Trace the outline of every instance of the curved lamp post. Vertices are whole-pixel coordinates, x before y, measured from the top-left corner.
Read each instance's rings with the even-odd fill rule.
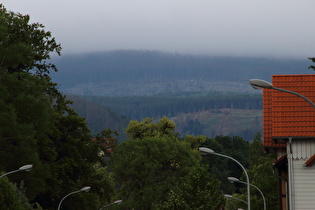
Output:
[[[21,171],[30,171],[32,169],[33,165],[32,165],[28,164],[30,165],[25,165],[16,170],[12,171],[6,173],[1,175],[0,178],[1,178],[7,175]]]
[[[245,203],[246,205],[247,203],[247,202],[241,199],[234,197],[233,196],[228,194],[224,194],[224,196],[225,198],[237,200]]]
[[[117,200],[112,203],[104,206],[99,209],[100,210],[115,204],[121,204],[122,202],[122,200]]]
[[[250,210],[250,187],[249,178],[245,168],[243,166],[240,162],[233,158],[229,156],[217,153],[216,153],[212,150],[208,148],[204,147],[199,147],[199,149],[200,151],[205,153],[219,156],[227,158],[232,160],[236,162],[243,170],[245,174],[247,181],[247,199],[248,199],[247,203],[248,207],[248,210]]]
[[[249,185],[257,189],[260,193],[263,199],[264,206],[264,210],[266,210],[266,204],[265,197],[261,190],[256,186],[252,184]],[[238,179],[234,177],[228,177],[228,180],[232,183],[236,182],[241,183],[246,185],[248,183],[238,180],[240,179]]]
[[[268,89],[272,89],[293,94],[304,99],[305,100],[309,103],[315,108],[315,104],[310,100],[304,96],[298,93],[292,91],[279,88],[275,87],[270,83],[264,80],[256,79],[250,79],[249,82],[251,86],[255,89],[261,89],[265,88]]]
[[[58,210],[60,210],[61,205],[64,199],[73,194],[81,192],[88,192],[89,191],[91,187],[87,186],[85,187],[84,187],[81,189],[77,191],[72,192],[66,195],[60,202],[58,206]]]

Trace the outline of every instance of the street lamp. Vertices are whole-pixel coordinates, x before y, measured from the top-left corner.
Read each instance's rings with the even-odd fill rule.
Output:
[[[122,200],[117,200],[112,203],[104,206],[99,209],[100,210],[112,205],[117,204],[121,204],[122,202]]]
[[[16,170],[8,172],[0,176],[0,178],[4,177],[5,176],[16,172],[23,171],[30,171],[32,169],[33,165],[32,165],[28,164],[30,165],[25,165]]]
[[[266,203],[264,195],[260,189],[256,186],[252,184],[249,184],[251,186],[255,188],[259,191],[262,196],[264,205],[264,210],[266,210]],[[241,181],[238,179],[234,177],[228,177],[228,180],[232,183],[236,182],[244,184],[248,184],[246,182]]]
[[[228,194],[224,194],[224,196],[225,198],[237,200],[245,203],[246,205],[247,203],[247,202],[241,199],[234,197],[233,196]]]
[[[199,149],[200,151],[205,153],[219,156],[227,158],[232,160],[236,162],[243,170],[245,174],[247,181],[247,195],[248,203],[247,201],[248,206],[248,210],[250,210],[250,191],[249,178],[245,168],[243,166],[240,162],[233,158],[229,156],[217,153],[216,153],[212,150],[208,148],[204,147],[199,147]]]
[[[81,192],[88,192],[89,191],[91,187],[87,186],[85,187],[84,187],[81,189],[77,191],[72,192],[66,195],[60,202],[58,206],[58,210],[60,210],[61,205],[64,199],[73,194]]]
[[[279,88],[275,87],[270,83],[266,81],[258,79],[250,79],[249,82],[251,86],[255,89],[261,89],[265,88],[268,89],[272,89],[293,94],[304,99],[305,100],[309,103],[315,108],[315,105],[311,100],[300,94],[292,91]]]

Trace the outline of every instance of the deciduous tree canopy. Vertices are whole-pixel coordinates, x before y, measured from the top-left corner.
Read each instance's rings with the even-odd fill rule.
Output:
[[[50,70],[57,70],[53,64],[47,63],[51,53],[56,52],[59,56],[61,48],[56,42],[51,33],[44,30],[44,26],[38,23],[29,23],[29,16],[8,11],[0,4],[0,118],[0,170],[9,171],[16,169],[25,164],[33,164],[33,170],[26,174],[18,173],[9,177],[10,181],[20,183],[23,179],[27,190],[25,192],[28,199],[32,202],[37,202],[46,209],[54,209],[63,196],[86,185],[92,186],[92,192],[84,199],[77,200],[76,204],[71,204],[72,208],[79,209],[88,209],[87,206],[96,208],[109,201],[112,190],[112,180],[101,167],[103,162],[99,154],[99,145],[91,139],[90,132],[83,118],[78,116],[69,106],[70,102],[57,90],[57,84],[53,83],[49,75]],[[65,209],[70,205],[66,202],[63,205]]]
[[[51,37],[51,32],[44,30],[44,26],[39,23],[29,23],[30,18],[29,15],[24,15],[6,10],[2,4],[0,6],[0,41],[1,39],[0,48],[0,69],[11,73],[16,72],[35,70],[36,73],[43,75],[49,74],[50,70],[57,71],[56,66],[50,63],[45,60],[50,59],[50,53],[55,52],[60,56],[61,48],[60,44],[56,43],[55,38]]]
[[[131,139],[118,145],[111,158],[111,166],[117,182],[120,186],[118,194],[124,201],[120,208],[151,209],[202,209],[206,206],[213,206],[209,209],[215,209],[223,203],[223,198],[219,188],[219,181],[208,174],[200,163],[200,155],[196,148],[195,143],[205,139],[202,137],[197,137],[189,136],[183,139],[178,139],[174,130],[176,125],[171,121],[165,117],[155,124],[149,117],[141,122],[136,121],[132,121],[129,125],[126,130]],[[205,196],[195,198],[196,202],[192,203],[190,201],[192,194],[184,195],[191,192],[201,193]],[[199,181],[206,185],[202,188],[197,187]],[[213,188],[207,188],[210,184]]]

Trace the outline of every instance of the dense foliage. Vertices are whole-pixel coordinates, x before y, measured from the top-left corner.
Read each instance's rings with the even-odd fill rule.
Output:
[[[219,190],[220,183],[218,179],[214,175],[210,177],[209,173],[208,168],[203,166],[204,167],[195,167],[193,172],[189,174],[187,179],[183,182],[179,183],[178,189],[171,190],[169,199],[164,203],[164,209],[175,209],[179,210],[186,209],[192,209],[201,210],[205,209],[212,210],[218,210],[222,206],[224,206],[224,201],[222,196],[222,192]]]
[[[117,193],[124,201],[120,208],[139,209],[217,209],[224,203],[223,196],[219,190],[220,185],[218,180],[214,177],[209,175],[206,169],[200,163],[200,155],[196,148],[205,138],[188,136],[183,139],[178,139],[178,135],[174,132],[175,124],[171,121],[164,117],[156,123],[148,118],[141,122],[136,121],[132,121],[129,125],[126,130],[131,140],[119,144],[115,151],[111,157],[111,165],[115,178],[119,186]],[[190,202],[194,192],[203,195],[195,199],[195,202]]]
[[[49,74],[51,70],[56,71],[56,66],[45,61],[50,58],[50,53],[55,52],[60,55],[61,48],[60,44],[56,43],[55,38],[52,37],[50,32],[43,30],[44,26],[38,23],[29,23],[30,18],[29,15],[24,15],[8,11],[1,4],[0,9],[0,41],[1,39],[0,48],[1,55],[0,59],[1,69],[9,73],[35,71],[35,73],[43,76]]]
[[[279,205],[278,182],[277,172],[273,171],[274,170],[271,164],[276,158],[274,154],[269,154],[265,153],[261,140],[260,134],[257,134],[254,139],[249,145],[248,165],[246,168],[251,184],[256,186],[262,192],[264,196],[266,201],[266,205],[267,209],[276,209]],[[264,209],[263,208],[264,205],[262,196],[258,190],[251,186],[251,209],[256,210]],[[232,192],[233,193],[233,197],[244,200],[247,200],[246,191],[246,185],[239,183],[234,183],[236,189],[236,193]],[[235,209],[239,207],[246,208],[246,204],[240,201],[234,200],[229,200],[227,203],[227,209]],[[245,182],[247,182],[243,173],[243,177],[231,175],[234,177],[239,178]],[[242,194],[238,193],[242,192]]]
[[[273,172],[271,164],[275,159],[273,155],[264,153],[260,135],[256,135],[255,139],[250,143],[239,137],[219,136],[208,138],[201,136],[187,136],[180,138],[174,131],[176,125],[165,117],[155,123],[149,118],[140,121],[131,121],[126,130],[129,135],[130,140],[119,144],[111,157],[111,164],[115,179],[119,187],[114,195],[124,200],[124,204],[116,208],[121,209],[216,209],[225,204],[230,210],[239,207],[247,207],[238,201],[224,201],[222,194],[230,194],[237,198],[247,200],[246,186],[238,184],[234,185],[229,182],[227,177],[235,177],[245,181],[244,172],[240,166],[229,159],[211,155],[203,156],[201,163],[198,147],[203,146],[213,149],[216,153],[225,154],[237,160],[245,167],[250,178],[250,182],[259,188],[266,196],[267,206],[274,208],[278,207],[277,189],[277,175]],[[253,209],[261,209],[263,204],[260,192],[251,189],[251,205]]]
[[[8,11],[0,4],[0,34],[1,38],[0,47],[0,137],[0,166],[2,171],[11,171],[25,164],[33,164],[33,170],[26,174],[20,173],[10,176],[10,181],[20,183],[22,179],[26,189],[25,194],[31,203],[38,203],[45,209],[54,209],[63,196],[70,192],[82,188],[85,184],[93,187],[92,193],[87,196],[85,200],[81,199],[77,200],[76,204],[70,204],[74,208],[95,208],[111,199],[107,196],[112,192],[112,182],[109,175],[101,171],[101,165],[96,165],[103,162],[98,154],[100,147],[98,143],[91,141],[90,132],[83,118],[79,117],[77,113],[69,107],[70,102],[57,90],[57,84],[53,83],[49,75],[51,70],[55,71],[56,67],[52,64],[47,62],[52,52],[60,53],[61,48],[51,36],[51,32],[46,32],[41,24],[29,24],[29,15],[23,15]],[[69,203],[65,202],[64,209],[69,209]]]
[[[230,156],[237,160],[246,168],[248,167],[249,163],[248,164],[249,143],[237,136],[233,137],[229,136],[218,136],[214,138],[207,138],[207,140],[200,145],[204,147],[210,148],[216,152]],[[227,179],[228,176],[238,177],[238,178],[242,176],[243,171],[235,162],[225,158],[214,156],[208,155],[203,157],[203,162],[208,165],[209,165],[211,173],[215,174],[221,182],[221,188],[225,193],[229,193],[233,191],[233,187],[230,184]]]
[[[23,188],[22,190],[23,185],[19,190],[17,186],[9,182],[7,178],[5,177],[0,180],[0,200],[1,208],[7,210],[29,210],[33,209],[28,200],[23,193]],[[37,204],[32,205],[39,210],[41,208],[37,206]]]

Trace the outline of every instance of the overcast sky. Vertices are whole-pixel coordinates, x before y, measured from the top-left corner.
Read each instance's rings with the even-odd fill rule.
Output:
[[[315,57],[315,0],[90,0],[86,1],[74,0],[1,0],[7,9],[12,11],[31,15],[31,22],[39,22],[45,25],[47,30],[51,31],[63,48],[63,54],[124,49],[159,50],[163,51],[190,54],[225,55],[265,57],[275,56],[280,57],[293,57],[300,58]]]

